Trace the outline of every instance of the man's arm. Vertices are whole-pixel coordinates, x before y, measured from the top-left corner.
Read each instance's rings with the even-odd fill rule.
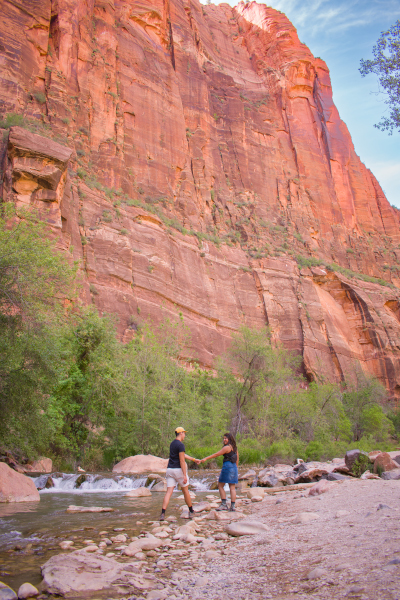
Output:
[[[189,456],[190,455],[185,454],[185,459],[188,460],[195,462],[197,464],[199,464],[200,460]]]
[[[187,466],[185,460],[185,452],[181,451],[183,452],[179,452],[179,459],[181,467],[184,477],[184,484],[188,483],[187,482]]]

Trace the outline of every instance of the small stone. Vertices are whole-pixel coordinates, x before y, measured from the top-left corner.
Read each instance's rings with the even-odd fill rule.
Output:
[[[393,508],[385,504],[381,503],[380,503],[377,508],[377,511],[381,510],[385,510],[385,509],[389,510],[393,510],[391,509]]]
[[[396,558],[393,559],[386,564],[388,565],[400,565],[400,559]]]
[[[319,567],[317,567],[308,573],[307,578],[307,579],[311,580],[321,578],[326,576],[327,574],[327,572],[323,569]]]
[[[113,530],[116,532],[120,532],[125,531],[125,528],[119,527],[115,527]]]
[[[283,499],[282,498],[278,498],[275,503],[275,504],[279,504],[283,503]]]
[[[208,560],[214,559],[216,558],[220,558],[221,556],[219,552],[212,550],[207,550],[204,554],[205,559]]]
[[[29,583],[25,583],[20,586],[20,587],[18,591],[18,598],[22,600],[38,596],[39,592],[37,588],[31,584]]]
[[[251,502],[255,503],[257,502],[261,502],[263,499],[264,498],[260,495],[255,495],[257,496],[252,496],[251,501]]]
[[[251,500],[252,497],[257,496],[261,496],[262,500],[264,498],[265,494],[264,488],[256,487],[255,488],[251,488],[247,490],[247,498]]]
[[[84,550],[87,552],[94,552],[98,550],[99,549],[97,545],[89,545],[84,548]]]
[[[350,513],[349,511],[342,509],[344,510],[338,510],[335,515],[335,518],[340,518],[349,515]]]
[[[299,513],[295,518],[293,522],[296,524],[305,524],[318,519],[321,517],[318,514],[310,512],[305,512],[303,513]]]
[[[364,587],[358,585],[354,585],[347,591],[347,595],[357,594],[361,594],[364,590]]]
[[[127,536],[123,534],[120,534],[116,536],[111,538],[111,541],[115,543],[125,543],[127,540]]]
[[[195,583],[195,587],[202,587],[208,584],[209,582],[209,578],[205,576],[200,576],[196,581]]]
[[[70,547],[74,545],[74,541],[70,540],[65,540],[61,542],[60,541],[59,546],[62,548],[60,549],[66,550],[70,548]]]
[[[114,552],[110,552],[106,554],[106,557],[110,558],[116,555],[115,554]]]
[[[164,590],[154,590],[150,591],[147,595],[147,600],[164,600],[167,598],[168,594],[168,590],[162,589]]]

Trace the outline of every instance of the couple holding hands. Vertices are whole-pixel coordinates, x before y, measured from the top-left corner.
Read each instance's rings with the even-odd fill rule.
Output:
[[[185,501],[189,509],[189,518],[193,518],[194,514],[192,503],[188,488],[189,482],[186,462],[185,459],[194,461],[197,465],[219,456],[223,456],[223,465],[218,482],[218,487],[221,499],[221,506],[216,510],[226,510],[235,511],[236,491],[235,484],[238,484],[238,471],[239,455],[234,437],[229,433],[225,433],[223,437],[223,448],[219,451],[211,455],[200,460],[189,456],[185,452],[185,447],[183,443],[187,432],[181,426],[175,429],[175,439],[170,446],[170,455],[166,473],[167,491],[163,502],[161,515],[159,521],[165,520],[165,513],[176,484],[180,484],[184,497]],[[231,503],[228,509],[224,487],[226,483],[230,486]]]

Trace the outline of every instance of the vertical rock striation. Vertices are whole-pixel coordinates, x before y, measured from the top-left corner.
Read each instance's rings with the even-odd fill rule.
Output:
[[[0,108],[3,113],[24,115],[24,122],[3,134],[3,186],[6,199],[38,206],[53,227],[61,248],[70,248],[82,262],[85,301],[120,315],[120,334],[124,340],[132,336],[140,320],[181,312],[192,332],[190,355],[208,367],[227,346],[232,332],[244,323],[257,327],[269,323],[275,339],[304,356],[304,368],[310,380],[322,375],[336,381],[353,374],[358,365],[379,377],[395,394],[400,383],[399,264],[399,214],[386,199],[376,179],[356,155],[349,132],[333,103],[328,66],[299,41],[295,28],[282,13],[257,2],[203,6],[196,0],[18,0],[5,0],[1,24]]]

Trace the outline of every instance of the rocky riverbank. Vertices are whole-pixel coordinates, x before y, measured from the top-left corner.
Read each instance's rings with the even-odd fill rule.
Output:
[[[166,523],[136,521],[143,529],[133,540],[128,529],[120,530],[117,514],[110,516],[110,526],[100,531],[91,530],[90,539],[77,541],[68,537],[60,543],[64,548],[44,564],[42,571],[44,579],[39,589],[41,599],[53,598],[55,594],[78,598],[86,597],[114,599],[178,600],[203,599],[233,600],[280,599],[326,599],[351,597],[372,600],[398,600],[400,568],[399,481],[353,479],[337,482],[325,482],[320,494],[314,491],[319,484],[299,486],[295,489],[265,489],[263,498],[255,502],[251,500],[255,489],[238,499],[237,513],[215,512],[214,507],[219,501],[211,497],[204,500],[202,508],[193,521],[181,520],[179,516],[183,499],[172,505]]]

